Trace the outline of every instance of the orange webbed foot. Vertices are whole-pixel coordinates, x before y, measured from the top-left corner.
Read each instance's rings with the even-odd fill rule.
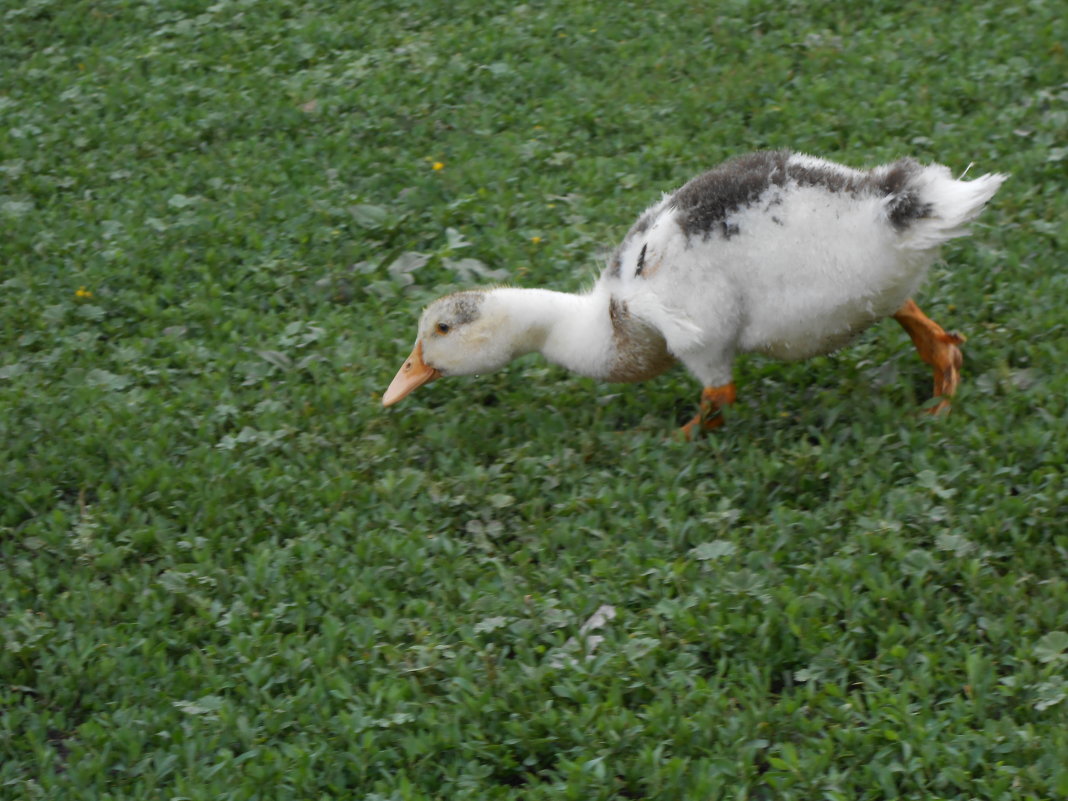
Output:
[[[948,411],[951,405],[949,400],[956,392],[960,382],[960,371],[963,361],[963,356],[959,346],[965,342],[965,337],[954,332],[944,332],[937,339],[933,347],[934,352],[931,361],[934,377],[934,396],[942,399],[927,411],[931,414],[937,414]]]
[[[941,400],[927,411],[933,415],[949,411],[951,397],[955,394],[959,385],[963,357],[959,346],[966,342],[965,337],[955,332],[947,332],[924,314],[912,300],[908,300],[894,316],[910,336],[922,360],[933,368],[933,395]]]
[[[736,389],[733,382],[726,385],[703,388],[698,413],[688,422],[680,428],[680,434],[686,441],[691,441],[700,434],[721,427],[724,423],[722,411],[724,407],[734,403],[736,399]]]

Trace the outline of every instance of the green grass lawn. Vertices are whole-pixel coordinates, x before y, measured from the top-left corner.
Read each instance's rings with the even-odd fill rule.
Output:
[[[383,2],[32,0],[0,4],[0,799],[552,799],[1047,799],[1068,797],[1068,316],[1068,94],[1065,8],[1054,1],[950,3],[661,2]],[[667,438],[695,408],[700,387],[680,369],[644,385],[599,385],[528,358],[493,376],[437,382],[387,411],[379,398],[411,346],[421,305],[450,289],[499,281],[569,290],[586,287],[637,213],[667,190],[726,157],[760,147],[791,147],[861,166],[904,156],[1013,175],[966,239],[949,246],[919,301],[936,320],[967,335],[964,383],[952,416],[936,420],[914,413],[929,397],[930,377],[898,325],[881,324],[843,353],[798,364],[743,359],[727,427],[694,445]],[[605,605],[601,627],[582,628]]]

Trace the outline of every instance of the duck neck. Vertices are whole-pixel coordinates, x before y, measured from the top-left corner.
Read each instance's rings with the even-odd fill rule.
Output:
[[[573,294],[540,289],[501,288],[493,291],[506,311],[516,348],[514,356],[537,351],[551,362],[583,376],[601,379],[609,378],[610,366],[615,362],[616,350],[609,310],[609,296],[596,290],[586,294]]]

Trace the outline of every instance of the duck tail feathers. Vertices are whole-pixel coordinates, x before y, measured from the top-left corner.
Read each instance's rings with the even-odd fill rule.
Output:
[[[1009,175],[998,173],[990,173],[969,181],[954,179],[948,168],[940,165],[930,165],[915,175],[904,192],[887,198],[887,213],[893,221],[895,210],[905,199],[915,209],[909,223],[902,231],[902,246],[910,249],[925,250],[936,247],[949,239],[969,235],[967,225],[978,216]]]

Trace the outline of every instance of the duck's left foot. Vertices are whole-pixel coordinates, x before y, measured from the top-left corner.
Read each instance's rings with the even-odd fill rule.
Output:
[[[954,332],[947,332],[923,313],[910,298],[894,316],[910,336],[922,360],[932,367],[934,380],[933,395],[941,400],[927,411],[933,415],[947,411],[950,406],[950,399],[958,389],[963,358],[959,346],[966,341],[964,336]]]
[[[703,388],[698,412],[691,420],[681,427],[680,432],[683,438],[689,442],[702,433],[716,429],[724,424],[722,411],[725,406],[735,403],[736,397],[736,390],[733,382],[726,385]]]

